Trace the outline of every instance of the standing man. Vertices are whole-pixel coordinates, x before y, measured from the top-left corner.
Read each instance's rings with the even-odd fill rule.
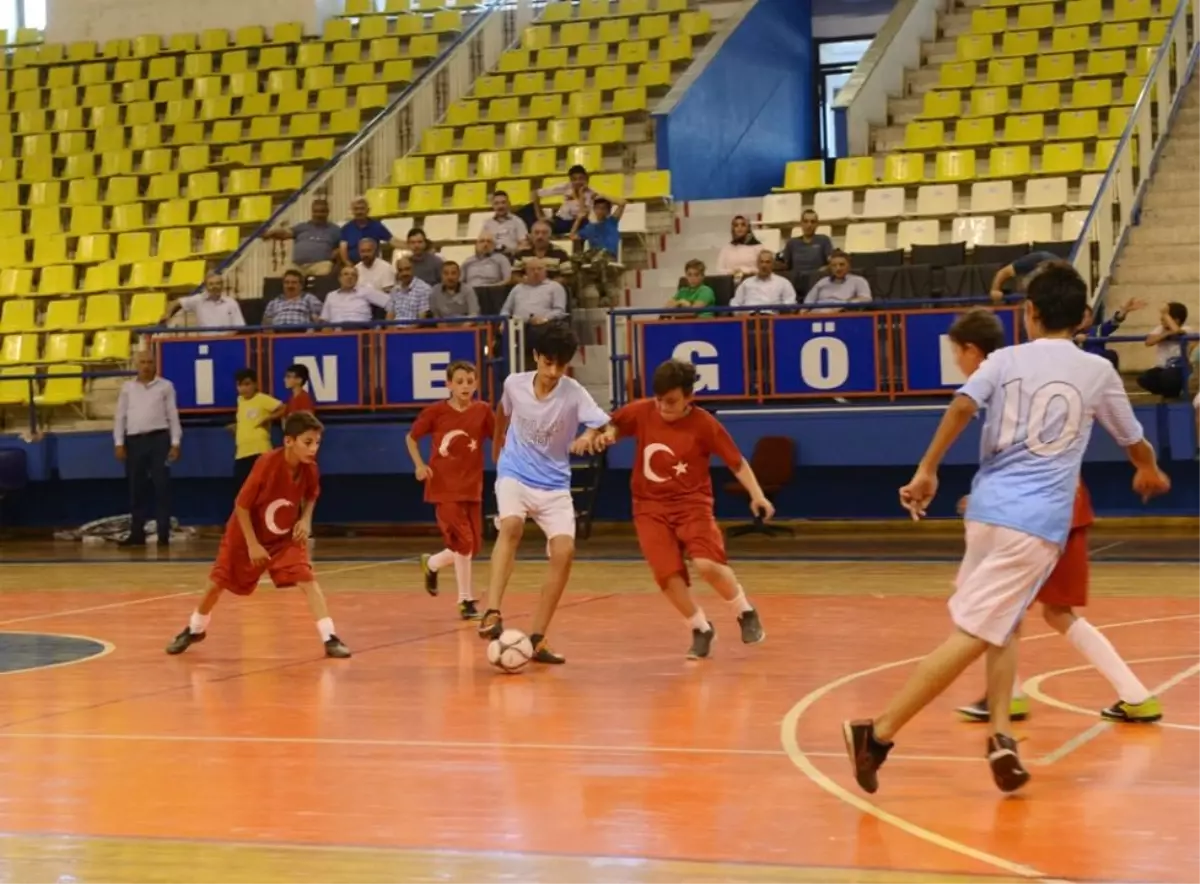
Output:
[[[148,350],[140,350],[135,357],[136,378],[125,382],[120,391],[114,425],[115,456],[124,463],[130,487],[131,527],[129,536],[120,546],[143,546],[146,542],[145,527],[148,505],[148,483],[153,487],[158,544],[162,546],[169,544],[170,529],[169,464],[179,458],[182,431],[177,408],[175,389],[170,381],[158,376],[154,354]]]
[[[245,327],[245,320],[237,300],[224,292],[224,281],[220,274],[211,273],[205,278],[205,292],[182,297],[169,303],[162,320],[164,325],[179,311],[193,314],[200,328],[220,328]]]
[[[380,246],[376,241],[368,237],[364,237],[359,244],[360,260],[356,267],[358,274],[358,281],[360,286],[372,288],[381,292],[388,292],[396,282],[396,271],[392,265],[378,256]]]
[[[293,240],[292,261],[304,276],[318,277],[331,275],[341,240],[341,227],[329,221],[329,202],[324,199],[315,199],[311,206],[310,221],[300,223],[291,228],[279,227],[265,233],[262,238],[275,241]]]
[[[361,241],[365,238],[373,239],[378,243],[390,243],[394,246],[399,245],[391,231],[380,221],[371,217],[369,204],[365,198],[359,197],[352,201],[351,206],[352,219],[340,228],[339,256],[342,264],[354,266],[361,260],[359,248]]]
[[[818,213],[812,209],[807,209],[802,213],[800,221],[801,236],[789,239],[782,252],[781,259],[783,269],[799,273],[803,273],[820,270],[828,265],[835,248],[828,236],[816,232],[819,221]]]

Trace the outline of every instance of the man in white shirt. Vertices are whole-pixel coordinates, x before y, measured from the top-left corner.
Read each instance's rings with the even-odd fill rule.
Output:
[[[492,236],[495,248],[508,255],[514,255],[522,241],[528,237],[528,230],[523,219],[511,213],[508,193],[498,189],[492,196],[493,217],[486,220],[480,231]]]
[[[797,303],[797,295],[791,283],[786,277],[773,273],[774,257],[773,252],[765,249],[759,252],[756,263],[757,271],[756,275],[745,278],[736,290],[730,305],[736,307],[760,307],[765,308],[793,306]]]
[[[360,261],[356,266],[360,286],[369,287],[381,292],[386,292],[395,284],[396,274],[394,267],[379,257],[379,244],[371,238],[363,238],[359,244]]]
[[[342,323],[366,323],[372,320],[371,305],[386,309],[389,298],[387,294],[371,288],[359,286],[357,270],[353,267],[346,266],[341,269],[339,277],[340,288],[326,296],[320,318],[322,322],[335,324]]]
[[[169,303],[162,320],[164,326],[177,313],[182,310],[195,316],[197,325],[203,328],[224,328],[245,327],[245,320],[237,300],[224,292],[224,280],[219,274],[211,273],[206,277],[205,292],[183,297]]]

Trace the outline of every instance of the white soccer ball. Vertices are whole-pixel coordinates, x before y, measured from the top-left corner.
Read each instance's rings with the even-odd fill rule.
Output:
[[[531,640],[524,633],[514,629],[505,629],[500,636],[489,643],[487,650],[487,659],[491,664],[505,673],[514,674],[524,668],[533,656],[534,651]]]

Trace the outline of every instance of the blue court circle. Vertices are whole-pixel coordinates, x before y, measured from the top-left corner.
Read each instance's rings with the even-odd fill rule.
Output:
[[[107,643],[86,637],[44,633],[0,632],[0,675],[80,662],[106,653],[112,648]]]

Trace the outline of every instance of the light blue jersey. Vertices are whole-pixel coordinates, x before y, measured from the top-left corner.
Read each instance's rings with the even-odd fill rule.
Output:
[[[510,477],[531,488],[549,491],[570,490],[570,445],[576,437],[581,424],[593,429],[603,428],[610,418],[596,403],[588,391],[571,377],[562,377],[549,397],[539,400],[534,391],[535,371],[511,374],[505,381],[501,409],[508,416],[510,423],[497,467],[497,478]]]
[[[1062,545],[1069,532],[1081,463],[1096,418],[1123,448],[1141,441],[1144,432],[1134,413],[1117,372],[1106,358],[1080,350],[1067,339],[1042,339],[994,351],[958,392],[987,410],[982,435],[981,466],[975,475],[965,519],[1010,528]]]

